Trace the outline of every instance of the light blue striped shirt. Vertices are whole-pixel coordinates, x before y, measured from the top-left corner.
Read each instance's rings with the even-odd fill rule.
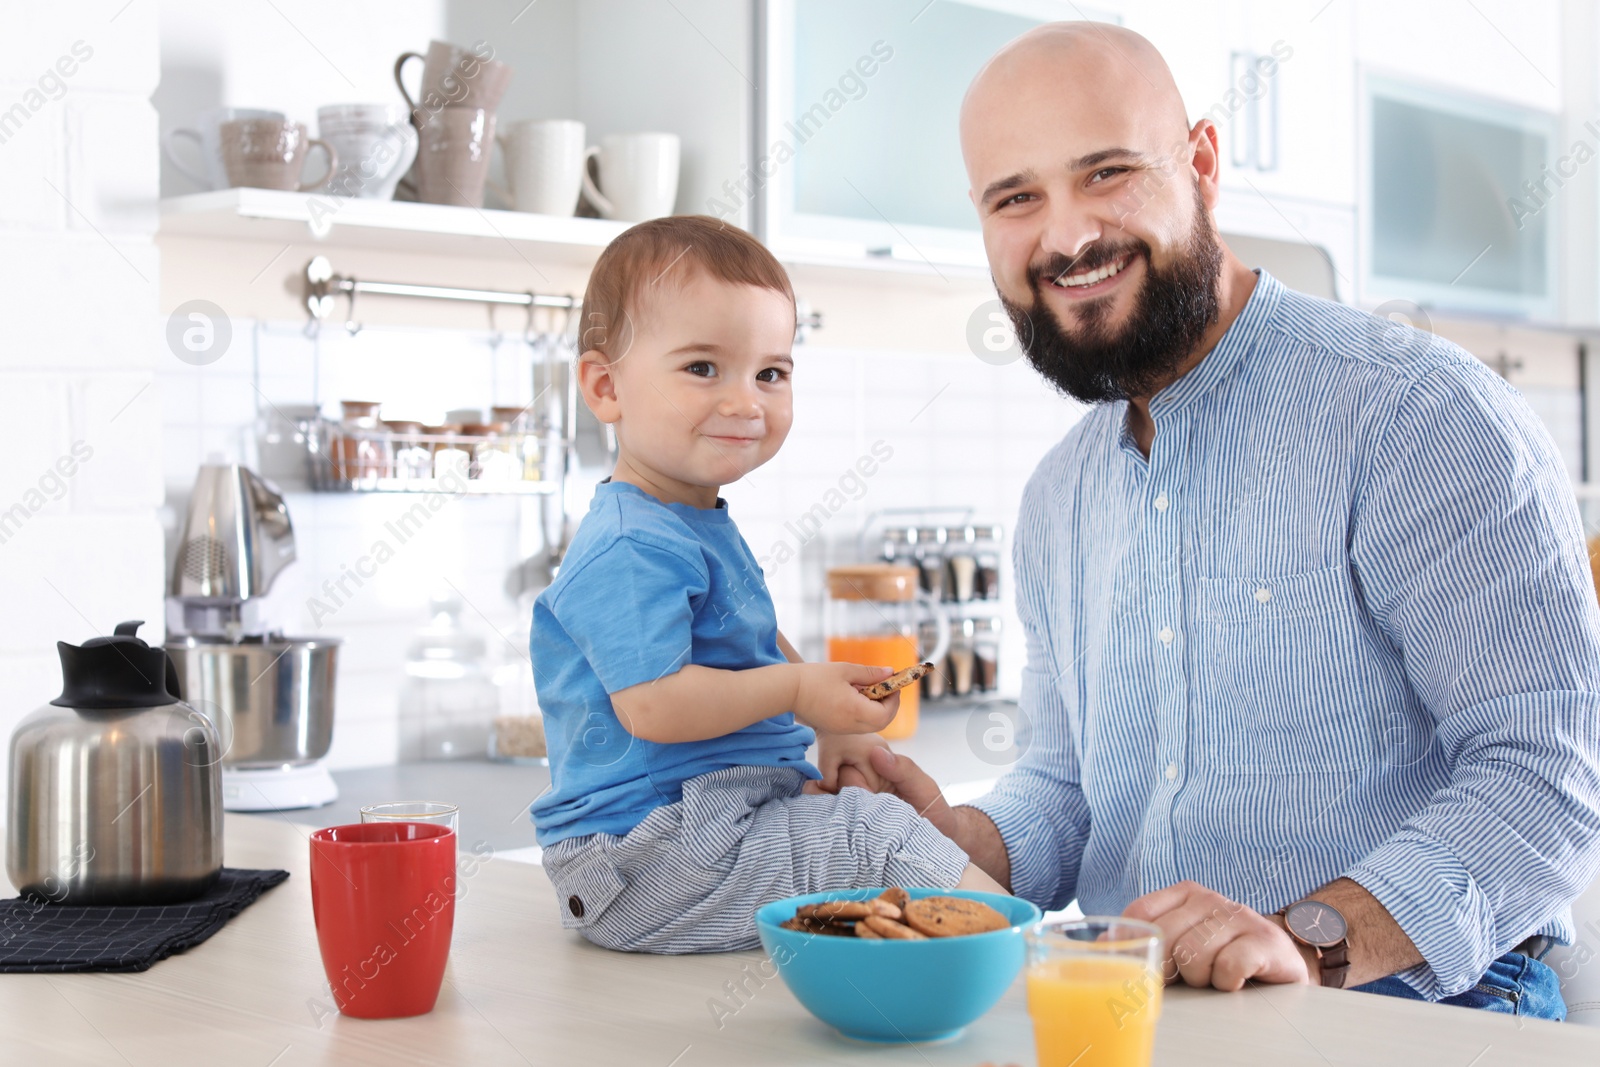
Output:
[[[1427,962],[1399,976],[1431,1000],[1468,990],[1498,956],[1537,932],[1571,943],[1570,903],[1600,870],[1600,619],[1575,502],[1555,447],[1520,395],[1462,349],[1431,335],[1287,289],[1263,271],[1243,311],[1200,365],[1151,400],[1155,437],[1148,461],[1125,430],[1125,401],[1097,406],[1041,462],[1024,494],[1014,547],[1018,609],[1029,643],[1020,710],[1032,731],[1026,755],[977,806],[995,821],[1009,849],[1013,890],[1041,906],[1115,915],[1140,895],[1189,878],[1266,914],[1343,875],[1366,887],[1409,935]]]

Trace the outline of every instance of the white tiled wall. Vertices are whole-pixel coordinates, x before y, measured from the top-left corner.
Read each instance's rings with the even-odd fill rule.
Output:
[[[156,113],[147,101],[158,80],[157,16],[153,6],[88,1],[69,5],[4,3],[7,31],[0,39],[0,212],[0,421],[9,428],[0,476],[0,735],[7,738],[20,717],[61,692],[55,639],[80,642],[131,618],[150,619],[157,637],[161,615],[160,420],[152,380],[161,335],[149,328],[158,303],[159,262],[152,241],[157,190]],[[10,768],[0,760],[0,793]]]
[[[776,459],[723,492],[756,556],[765,558],[781,625],[807,656],[820,656],[822,569],[854,557],[857,534],[870,513],[891,507],[971,507],[975,519],[1012,526],[1022,486],[1039,458],[1078,417],[1078,407],[1053,395],[1023,363],[994,368],[968,356],[846,352],[807,344],[797,349],[795,428]],[[397,703],[406,644],[423,623],[429,593],[449,581],[466,597],[470,621],[502,660],[521,655],[529,601],[513,603],[501,588],[507,568],[540,545],[537,504],[504,498],[453,499],[429,521],[420,535],[399,546],[384,526],[418,501],[414,496],[293,492],[288,495],[299,555],[262,604],[264,620],[289,632],[332,634],[343,638],[332,766],[384,763],[395,759]],[[197,465],[213,453],[250,463],[256,405],[319,402],[332,414],[339,398],[383,399],[386,415],[437,420],[445,408],[528,401],[527,351],[516,341],[468,331],[367,329],[352,339],[332,328],[316,343],[304,337],[299,324],[234,322],[235,341],[222,360],[201,368],[166,359],[159,370],[170,544]],[[310,598],[335,606],[323,585],[353,567],[382,538],[396,555],[319,621]],[[879,440],[892,454],[859,490],[848,475]],[[1020,639],[1014,623],[1002,654],[1003,688],[1015,689],[1020,669]],[[818,534],[805,543],[791,526],[820,503],[827,512],[844,497]],[[589,469],[576,479],[570,505],[580,515],[603,469]]]
[[[821,658],[823,570],[856,559],[857,535],[873,513],[896,508],[971,508],[974,519],[1013,527],[1023,486],[1040,458],[1080,416],[1080,407],[1053,394],[1024,361],[996,368],[967,355],[842,350],[813,343],[797,347],[795,428],[775,460],[723,490],[743,534],[766,568],[782,627],[807,658]],[[453,499],[430,519],[419,535],[399,545],[385,527],[418,501],[410,496],[294,492],[288,495],[300,555],[262,604],[265,621],[292,633],[343,637],[333,766],[391,762],[396,756],[398,700],[406,645],[423,622],[429,593],[454,586],[470,605],[466,616],[502,663],[523,655],[529,601],[513,602],[502,588],[507,569],[542,545],[536,502],[505,498]],[[531,395],[528,351],[516,337],[461,330],[368,328],[352,338],[334,326],[313,342],[296,323],[234,322],[235,341],[221,361],[201,368],[164,358],[158,371],[170,558],[172,536],[197,465],[213,453],[251,463],[257,405],[318,402],[332,415],[340,398],[383,400],[386,416],[438,421],[445,408],[527,402]],[[1573,472],[1578,469],[1577,399],[1570,389],[1525,387],[1526,396],[1550,428]],[[1001,653],[1001,690],[1017,689],[1023,652],[1010,601],[1010,558],[1003,559],[1005,638]],[[382,539],[396,554],[348,596],[327,591]],[[47,376],[15,375],[28,405],[68,404],[71,390]],[[574,479],[568,506],[580,516],[603,469],[594,468]],[[892,454],[864,484],[854,481],[855,463],[878,443]],[[118,482],[107,476],[106,499],[137,491],[137,476]],[[828,516],[819,533],[807,540],[800,522],[807,514]],[[64,443],[29,442],[41,463]]]

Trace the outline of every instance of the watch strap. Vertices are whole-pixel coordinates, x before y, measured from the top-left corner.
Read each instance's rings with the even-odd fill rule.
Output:
[[[1323,987],[1343,989],[1351,966],[1348,957],[1348,939],[1342,939],[1338,943],[1328,949],[1318,949],[1321,983]]]

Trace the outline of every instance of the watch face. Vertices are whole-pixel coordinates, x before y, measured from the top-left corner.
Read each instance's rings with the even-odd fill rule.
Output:
[[[1304,900],[1292,905],[1284,915],[1286,925],[1293,934],[1306,943],[1321,948],[1330,948],[1345,939],[1347,931],[1346,923],[1341,913],[1329,905],[1315,900]]]

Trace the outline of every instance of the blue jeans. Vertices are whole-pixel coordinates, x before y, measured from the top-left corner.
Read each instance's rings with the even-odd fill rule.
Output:
[[[1472,989],[1444,999],[1440,1003],[1556,1021],[1565,1021],[1566,1009],[1556,973],[1540,960],[1517,952],[1510,952],[1495,960],[1488,971]],[[1390,976],[1354,988],[1358,991],[1418,1000],[1424,998],[1397,977]]]

